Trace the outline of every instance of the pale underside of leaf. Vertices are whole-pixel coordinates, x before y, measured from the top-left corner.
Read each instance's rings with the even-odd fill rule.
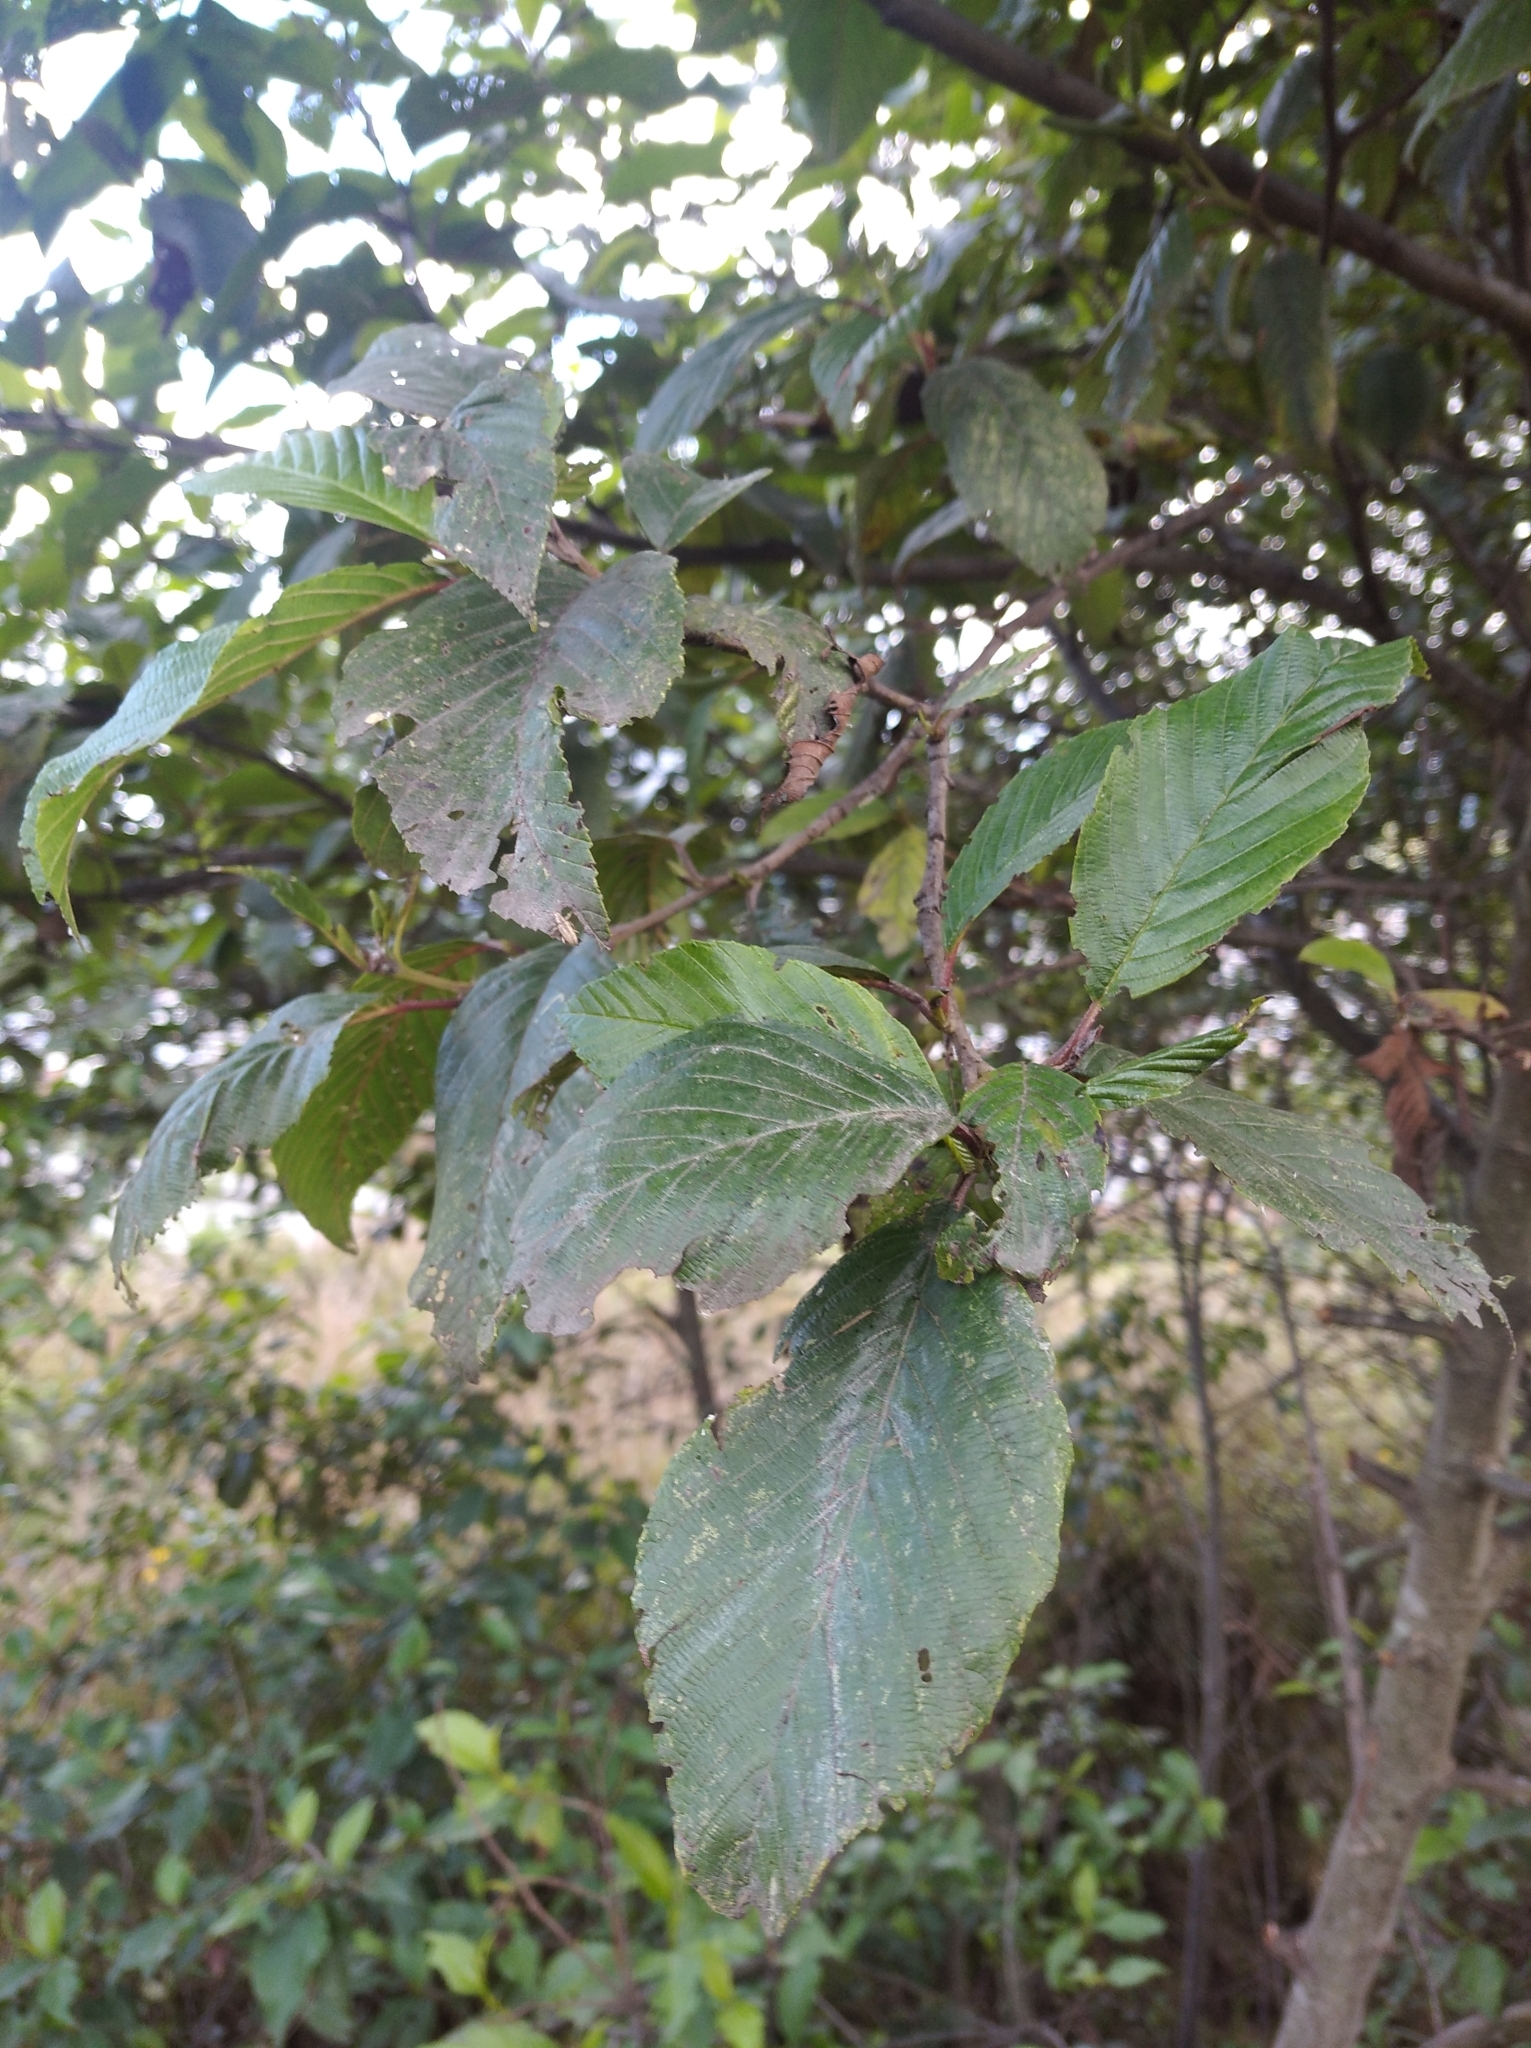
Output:
[[[1112,754],[1131,737],[1132,725],[1120,721],[1060,741],[1035,763],[1021,769],[984,813],[950,870],[944,914],[946,944],[953,946],[966,926],[995,900],[1010,883],[1063,845],[1079,828],[1094,803]]]
[[[482,383],[507,367],[506,352],[480,344],[462,342],[434,323],[410,323],[388,330],[374,341],[360,362],[326,386],[330,393],[357,392],[390,409],[443,420]]]
[[[1371,1250],[1400,1281],[1412,1275],[1443,1312],[1478,1324],[1480,1304],[1491,1299],[1489,1281],[1461,1230],[1438,1220],[1401,1180],[1375,1163],[1364,1143],[1330,1124],[1270,1108],[1203,1081],[1153,1108],[1153,1115],[1170,1135],[1190,1142],[1252,1200],[1272,1208],[1332,1250],[1342,1253]]]
[[[364,428],[351,426],[329,430],[296,430],[283,435],[276,448],[184,479],[182,487],[188,496],[207,498],[224,493],[248,494],[276,502],[370,522],[431,542],[435,536],[435,494],[430,488],[403,488],[385,475],[383,461]]]
[[[584,1328],[598,1292],[629,1267],[674,1274],[711,1310],[765,1295],[843,1230],[846,1207],[857,1193],[888,1187],[918,1151],[949,1128],[954,1119],[928,1071],[874,1055],[828,1032],[789,1024],[726,1021],[699,1029],[636,1060],[595,1104],[578,1136],[542,1171],[516,1217],[512,1285],[527,1289],[529,1327],[562,1333]]]
[[[189,1085],[155,1126],[142,1162],[118,1200],[111,1254],[117,1274],[197,1195],[203,1174],[247,1148],[272,1146],[295,1121],[312,1092],[323,1081],[337,1039],[352,1013],[374,999],[359,992],[306,995],[282,1007],[237,1050]]]
[[[577,1054],[604,1081],[611,1082],[638,1058],[689,1032],[729,1017],[756,1022],[780,1022],[835,1033],[874,1057],[916,1069],[927,1064],[914,1039],[868,991],[798,960],[781,963],[768,951],[730,941],[692,941],[669,949],[645,965],[618,968],[571,1000],[565,1027]]]
[[[1069,1075],[1027,1061],[999,1068],[964,1099],[962,1114],[991,1143],[1000,1177],[999,1194],[1005,1212],[994,1237],[996,1255],[1008,1269],[1027,1279],[1049,1278],[1073,1249],[1075,1226],[1091,1209],[1092,1197],[1104,1185],[1105,1155],[1095,1138],[1097,1110],[1082,1086]]]
[[[642,1539],[635,1596],[662,1759],[669,1765],[678,1854],[704,1898],[732,1915],[757,1907],[768,1934],[777,1934],[840,1846],[881,1817],[882,1802],[919,1794],[987,1720],[1032,1610],[1052,1583],[1070,1442],[1049,1352],[1023,1291],[999,1273],[958,1288],[935,1275],[929,1220],[873,1233],[817,1284],[783,1331],[792,1362],[783,1382],[733,1407],[722,1447],[701,1430],[670,1464]]]
[[[1044,576],[1070,566],[1088,553],[1108,508],[1104,467],[1084,433],[1047,390],[1024,370],[986,358],[969,358],[938,370],[922,387],[925,417],[945,446],[952,479],[963,501],[1028,566]]]
[[[655,549],[671,549],[713,514],[772,473],[765,467],[739,477],[707,478],[659,453],[634,454],[623,462],[623,490],[637,523]]]

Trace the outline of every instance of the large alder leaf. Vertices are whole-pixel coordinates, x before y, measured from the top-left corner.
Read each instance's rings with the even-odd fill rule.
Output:
[[[1372,1251],[1401,1282],[1413,1276],[1444,1313],[1478,1323],[1481,1304],[1492,1301],[1489,1279],[1467,1242],[1467,1232],[1436,1219],[1406,1184],[1374,1161],[1365,1143],[1332,1124],[1267,1107],[1205,1081],[1197,1081],[1181,1093],[1154,1105],[1153,1116],[1171,1136],[1190,1142],[1250,1199],[1274,1209],[1334,1252]]]
[[[986,358],[968,358],[938,370],[922,387],[924,416],[945,446],[953,484],[972,514],[987,521],[993,535],[1038,574],[1049,575],[1073,565],[1089,552],[1107,511],[1108,493],[1104,465],[1077,423],[1035,378],[1020,368]]]
[[[429,543],[435,540],[436,497],[432,488],[405,488],[385,474],[384,459],[363,427],[350,426],[328,430],[297,430],[285,433],[274,449],[239,459],[217,469],[204,469],[181,481],[186,496],[208,499],[223,493],[243,494],[383,526]]]
[[[1140,997],[1185,975],[1239,916],[1265,906],[1284,884],[1338,836],[1367,788],[1368,754],[1362,733],[1332,729],[1395,697],[1419,660],[1411,641],[1371,647],[1289,631],[1245,671],[1133,722],[1130,744],[1113,754],[1095,805],[1082,827],[1073,870],[1073,940],[1087,956],[1089,992],[1103,1002],[1123,986]]]
[[[952,1126],[953,1115],[925,1064],[900,1063],[819,1029],[729,1019],[694,1031],[635,1060],[592,1107],[579,1134],[543,1168],[517,1215],[511,1285],[528,1291],[528,1327],[562,1333],[583,1328],[599,1291],[630,1266],[675,1275],[709,1310],[752,1300],[770,1290],[843,1231],[847,1205],[857,1193],[888,1187],[918,1151]]]
[[[945,939],[953,946],[967,925],[993,902],[1011,882],[1063,845],[1079,828],[1094,803],[1112,754],[1132,736],[1132,723],[1118,721],[1060,741],[1037,761],[1021,769],[984,813],[950,870],[944,913]]]
[[[324,1078],[272,1149],[273,1165],[285,1194],[310,1223],[343,1250],[352,1245],[351,1214],[356,1192],[391,1159],[432,1101],[437,1053],[451,1011],[420,1007],[425,991],[387,975],[364,976],[355,991],[371,998],[339,1034]],[[470,981],[483,955],[459,943],[448,942],[410,954],[405,964],[446,979]]]
[[[798,320],[817,311],[815,302],[797,298],[775,299],[739,316],[723,333],[696,349],[660,384],[643,415],[634,443],[637,454],[666,453],[677,441],[694,433],[721,403],[756,350]]]
[[[702,1429],[674,1458],[660,1487],[641,1545],[634,1596],[661,1759],[670,1766],[677,1853],[704,1898],[726,1914],[757,1908],[767,1934],[778,1934],[839,1847],[881,1818],[882,1802],[918,1795],[986,1723],[1033,1609],[1053,1583],[1070,1440],[1048,1349],[1023,1290],[998,1273],[961,1288],[938,1278],[933,1255],[939,1212],[868,1236],[817,1284],[788,1321],[781,1342],[792,1358],[783,1382],[733,1406],[721,1447]]]
[[[387,476],[403,488],[431,487],[433,509],[431,533],[438,547],[477,572],[535,625],[535,601],[556,485],[554,446],[564,419],[560,389],[550,376],[507,369],[474,388],[441,425],[385,430],[374,437]]]
[[[868,991],[801,961],[778,962],[769,951],[729,941],[689,941],[665,951],[646,965],[619,968],[583,989],[570,1003],[566,1023],[569,1040],[587,1067],[609,1083],[640,1057],[687,1033],[726,1018],[786,1023],[836,1034],[872,1056],[914,1069],[928,1066],[915,1040]]]
[[[248,1148],[272,1146],[293,1123],[327,1072],[337,1039],[354,1012],[376,1000],[364,992],[303,995],[279,1009],[241,1046],[188,1085],[155,1127],[142,1162],[118,1200],[111,1254],[119,1280],[128,1261],[149,1244],[175,1215],[196,1198],[203,1175]]]
[[[360,362],[327,385],[329,393],[356,392],[389,409],[440,420],[445,418],[481,384],[508,366],[505,351],[460,340],[433,323],[410,323],[387,330],[373,342]]]
[[[467,1371],[475,1369],[490,1345],[507,1289],[511,1219],[532,1179],[545,1142],[512,1108],[520,1092],[517,1063],[540,1003],[569,956],[550,944],[492,969],[475,983],[453,1015],[442,1038],[435,1076],[436,1185],[426,1250],[409,1289],[412,1302],[433,1315],[436,1339],[447,1356]]]
[[[538,660],[553,643],[550,631],[535,632],[507,601],[478,578],[468,577],[421,605],[400,630],[375,634],[348,660],[335,698],[339,734],[349,740],[395,714],[410,718],[414,728],[385,751],[374,768],[399,832],[437,882],[467,894],[499,878],[509,893],[494,900],[522,905],[502,913],[567,938],[576,919],[602,934],[605,926],[588,839],[559,746],[558,712]],[[540,583],[546,620],[554,623],[595,587],[580,573],[553,563]],[[495,865],[501,834],[515,827],[517,850],[498,870]]]
[[[1000,1177],[999,1196],[1005,1212],[994,1239],[996,1253],[1006,1267],[1027,1279],[1047,1279],[1073,1249],[1075,1228],[1104,1184],[1106,1157],[1096,1140],[1097,1108],[1083,1086],[1069,1074],[1023,1060],[998,1069],[964,1099],[963,1120],[977,1127],[992,1147]]]
[[[752,486],[770,476],[770,468],[757,469],[743,476],[714,479],[703,476],[660,453],[634,453],[623,461],[623,486],[625,497],[643,533],[656,549],[671,549],[707,519]]]

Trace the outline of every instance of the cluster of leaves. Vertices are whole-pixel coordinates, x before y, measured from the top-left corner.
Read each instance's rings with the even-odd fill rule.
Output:
[[[73,1335],[99,1352],[98,1377],[53,1395],[15,1381],[5,1389],[1,1481],[11,1543],[4,1589],[0,2036],[12,2048],[65,2040],[149,2048],[213,2029],[403,2048],[446,2038],[464,2048],[544,2048],[549,2036],[649,2038],[676,2048],[759,2048],[768,2028],[809,2048],[834,2037],[819,1994],[875,2011],[884,1965],[940,1991],[950,1925],[996,1965],[1003,1940],[995,1872],[1008,1859],[1025,1894],[1021,1966],[1053,1995],[1104,1997],[1156,1981],[1162,1920],[1142,1907],[1143,1863],[1179,1851],[1206,1823],[1189,1760],[1112,1715],[1118,1668],[1053,1672],[1031,1691],[1010,1691],[990,1741],[831,1877],[816,1910],[779,1946],[707,1909],[677,1872],[624,1610],[639,1510],[629,1492],[583,1480],[560,1448],[509,1436],[498,1404],[505,1364],[466,1394],[440,1362],[385,1352],[374,1376],[308,1392],[279,1373],[290,1308],[256,1280],[209,1269],[176,1319],[142,1322],[111,1343],[82,1316]]]

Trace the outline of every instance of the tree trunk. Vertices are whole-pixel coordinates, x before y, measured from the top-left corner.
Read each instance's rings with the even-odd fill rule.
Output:
[[[1480,1482],[1479,1467],[1502,1463],[1509,1441],[1520,1361],[1520,1335],[1531,1326],[1531,1077],[1509,1058],[1499,1065],[1492,1110],[1468,1196],[1476,1246],[1490,1276],[1506,1280],[1499,1293],[1511,1328],[1486,1314],[1481,1330],[1459,1321],[1444,1345],[1430,1438],[1418,1480],[1407,1564],[1366,1732],[1366,1763],[1333,1844],[1314,1911],[1296,1944],[1296,1970],[1275,2048],[1352,2048],[1361,2032],[1374,1979],[1394,1932],[1414,1843],[1433,1805],[1453,1777],[1452,1746],[1467,1663],[1499,1590],[1505,1549],[1495,1533],[1496,1497]],[[1506,1001],[1517,1024],[1531,1019],[1531,836],[1523,834],[1516,891],[1516,949]]]

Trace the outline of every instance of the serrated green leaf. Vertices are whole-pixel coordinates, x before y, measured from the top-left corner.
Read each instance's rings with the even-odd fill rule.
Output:
[[[1027,1279],[1047,1279],[1073,1249],[1076,1222],[1089,1212],[1093,1195],[1104,1185],[1105,1155],[1095,1140],[1097,1109],[1082,1085],[1070,1075],[1030,1062],[1017,1062],[990,1075],[963,1100],[962,1120],[976,1126],[992,1147],[1000,1177],[998,1193],[1005,1213],[994,1238],[996,1254],[1006,1267]]]
[[[814,302],[801,299],[776,299],[743,313],[721,334],[698,348],[662,381],[643,415],[634,443],[637,454],[665,453],[678,441],[696,431],[723,400],[757,349],[775,338],[796,321],[815,312]]]
[[[1406,154],[1411,153],[1421,131],[1450,106],[1531,66],[1531,0],[1477,0],[1450,49],[1415,97],[1417,120]]]
[[[1256,354],[1267,405],[1278,439],[1300,453],[1322,450],[1332,438],[1337,418],[1338,391],[1333,338],[1328,315],[1327,275],[1310,251],[1296,248],[1276,251],[1256,273],[1251,286],[1251,304],[1256,326]]]
[[[360,362],[327,385],[329,393],[356,392],[391,410],[442,420],[483,383],[508,367],[505,351],[480,344],[463,342],[433,323],[411,323],[389,329],[375,339]]]
[[[383,459],[364,428],[352,426],[328,430],[297,430],[285,433],[274,449],[235,460],[216,469],[202,470],[181,482],[187,496],[208,499],[223,493],[243,494],[383,526],[427,542],[434,541],[436,497],[430,488],[404,488],[385,475]]]
[[[1105,362],[1111,378],[1104,409],[1114,418],[1132,419],[1150,391],[1166,340],[1171,317],[1194,279],[1196,243],[1189,215],[1179,207],[1161,225],[1134,270],[1123,311],[1121,327]]]
[[[680,1036],[726,1018],[793,1024],[841,1035],[850,1044],[895,1065],[926,1066],[923,1054],[909,1033],[889,1015],[871,993],[808,964],[791,960],[781,963],[768,951],[727,941],[693,941],[669,949],[645,965],[620,968],[581,990],[569,1003],[564,1027],[579,1058],[604,1082],[611,1082],[637,1059]]]
[[[908,77],[921,57],[918,43],[886,26],[866,0],[799,0],[787,10],[786,59],[793,90],[817,153],[824,162],[834,163],[855,143],[873,120],[884,96]]]
[[[804,739],[827,737],[834,725],[830,704],[853,687],[847,655],[835,643],[829,629],[811,615],[781,606],[748,606],[693,597],[685,606],[685,633],[688,640],[745,654],[772,678],[778,727],[787,746]]]
[[[657,550],[671,549],[714,513],[771,474],[770,468],[760,468],[741,477],[707,478],[659,453],[634,453],[623,462],[623,491],[641,530]]]
[[[1243,1043],[1246,1033],[1239,1025],[1193,1036],[1136,1058],[1128,1058],[1086,1081],[1086,1090],[1091,1100],[1102,1110],[1123,1110],[1139,1107],[1177,1093]]]
[[[445,1009],[401,1009],[400,1004],[436,999],[423,989],[387,976],[366,976],[355,991],[370,997],[365,1009],[337,1039],[325,1077],[304,1103],[301,1113],[271,1148],[273,1165],[286,1196],[314,1227],[343,1249],[352,1245],[351,1212],[356,1193],[395,1153],[433,1099],[437,1053],[451,1013]],[[446,979],[470,980],[481,956],[462,946],[445,945],[410,956],[408,963]]]
[[[951,1126],[952,1116],[925,1063],[897,1062],[821,1031],[788,1024],[727,1020],[690,1033],[634,1061],[593,1105],[578,1133],[543,1167],[514,1220],[515,1249],[509,1286],[527,1289],[527,1326],[559,1333],[583,1328],[600,1290],[629,1266],[675,1275],[709,1310],[756,1299],[843,1231],[846,1205],[859,1192],[887,1187],[922,1147]]]
[[[701,1430],[670,1463],[643,1536],[635,1595],[662,1758],[669,1764],[678,1856],[704,1897],[725,1913],[757,1907],[768,1934],[777,1934],[838,1848],[881,1818],[881,1801],[917,1795],[986,1722],[1033,1608],[1052,1583],[1070,1444],[1048,1350],[1023,1291],[997,1273],[958,1289],[934,1273],[935,1214],[867,1237],[824,1277],[789,1319],[781,1340],[792,1360],[784,1381],[733,1407],[722,1447]]]
[[[566,709],[599,723],[622,724],[655,714],[684,665],[682,630],[685,604],[670,556],[660,553],[641,553],[618,562],[598,578],[590,580],[555,621],[538,651],[538,683],[548,694],[561,690]]]
[[[1062,846],[1079,828],[1094,803],[1112,754],[1132,736],[1133,723],[1124,721],[1094,729],[1056,743],[1041,759],[1021,769],[984,813],[950,870],[944,912],[945,943],[953,946],[967,925],[993,902],[1012,881]]]
[[[514,1111],[517,1100],[544,1080],[560,1053],[551,1030],[532,1032],[540,1005],[556,992],[557,1013],[591,967],[590,952],[546,946],[496,967],[474,984],[446,1026],[435,1067],[436,1185],[426,1249],[410,1287],[410,1301],[432,1315],[437,1343],[455,1364],[474,1371],[491,1344],[507,1291],[511,1220],[546,1150],[561,1140],[585,1094],[569,1086],[563,1113],[549,1132],[541,1133]]]
[[[1419,659],[1411,641],[1366,647],[1289,631],[1245,671],[1133,722],[1131,744],[1113,755],[1095,805],[1082,827],[1072,878],[1078,909],[1072,925],[1073,942],[1087,955],[1089,992],[1102,1002],[1123,986],[1139,997],[1188,972],[1239,916],[1267,905],[1280,887],[1338,836],[1366,789],[1367,747],[1361,732],[1331,729],[1395,698]]]
[[[21,843],[34,889],[51,894],[74,927],[67,877],[81,819],[124,762],[159,741],[181,724],[300,657],[328,637],[395,608],[440,578],[419,564],[345,566],[284,591],[269,614],[231,626],[214,627],[194,641],[173,643],[148,660],[111,718],[77,748],[44,764],[34,783],[23,822]]]
[[[400,833],[437,882],[467,894],[497,879],[505,883],[491,907],[527,925],[572,939],[575,918],[602,936],[606,928],[587,835],[570,787],[559,741],[558,715],[537,663],[552,641],[549,632],[535,633],[502,597],[476,578],[465,578],[419,607],[401,630],[373,635],[347,662],[335,701],[340,738],[352,740],[383,719],[402,713],[414,728],[381,756],[374,771]],[[546,620],[555,621],[590,588],[589,579],[556,563],[543,574],[541,589]],[[516,828],[516,851],[495,868],[501,835]]]
[[[953,484],[972,514],[987,521],[993,535],[1038,574],[1049,575],[1071,566],[1089,552],[1107,511],[1107,484],[1102,462],[1078,425],[1042,385],[1023,369],[987,358],[968,358],[937,371],[922,388],[925,417],[945,446]]]
[[[927,854],[926,834],[912,825],[896,835],[871,860],[858,888],[856,909],[875,924],[880,948],[890,960],[902,956],[915,944],[918,934],[916,897],[923,880]]]
[[[535,603],[556,484],[554,445],[564,420],[561,391],[551,377],[512,368],[477,385],[441,425],[383,430],[373,436],[386,476],[407,490],[429,487],[433,509],[431,535],[437,546],[478,573],[535,625]]]
[[[1478,1323],[1480,1306],[1491,1299],[1489,1280],[1467,1242],[1467,1232],[1436,1219],[1406,1184],[1376,1164],[1362,1141],[1332,1124],[1269,1108],[1201,1080],[1153,1111],[1168,1134],[1192,1143],[1250,1199],[1274,1209],[1329,1248],[1339,1252],[1372,1251],[1401,1282],[1413,1276],[1444,1314]]]
[[[1333,937],[1325,937],[1309,942],[1297,956],[1302,963],[1336,971],[1357,973],[1375,987],[1390,995],[1396,994],[1396,978],[1390,962],[1377,948],[1363,941]]]
[[[271,1147],[292,1124],[327,1072],[337,1039],[353,1013],[374,999],[355,991],[304,995],[278,1009],[242,1046],[190,1083],[154,1128],[142,1162],[119,1198],[112,1241],[112,1258],[119,1280],[127,1262],[154,1239],[166,1223],[197,1197],[203,1174],[249,1147]]]

